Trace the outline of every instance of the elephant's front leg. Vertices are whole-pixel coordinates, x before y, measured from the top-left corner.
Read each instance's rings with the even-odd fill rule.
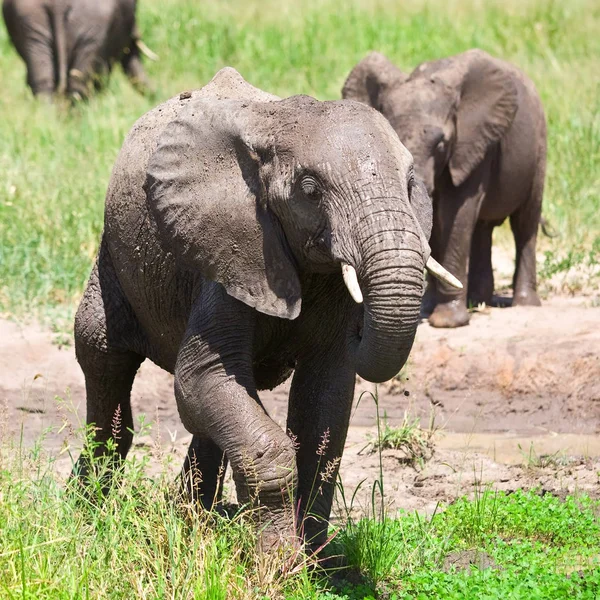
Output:
[[[294,483],[296,479],[295,452],[290,438],[266,413],[259,402],[252,373],[252,348],[255,313],[249,308],[220,291],[215,291],[210,301],[199,302],[194,307],[178,357],[175,370],[175,390],[179,412],[184,426],[192,433],[212,440],[225,454],[231,464],[239,501],[257,506],[261,530],[261,545],[265,548],[276,547],[295,539],[293,512]]]
[[[468,263],[473,235],[483,197],[483,187],[479,178],[473,177],[459,188],[451,190],[441,195],[435,209],[432,237],[436,237],[436,247],[440,248],[440,256],[434,256],[448,271],[456,276],[463,285],[463,290],[458,290],[441,281],[436,281],[436,306],[429,318],[430,324],[435,327],[460,327],[469,323],[470,317],[467,309]]]
[[[316,551],[325,543],[338,470],[343,451],[352,407],[355,379],[355,372],[345,359],[331,350],[326,353],[319,353],[299,359],[291,388],[287,422],[288,430],[294,437],[297,450],[298,479],[297,494],[299,528],[309,548]]]

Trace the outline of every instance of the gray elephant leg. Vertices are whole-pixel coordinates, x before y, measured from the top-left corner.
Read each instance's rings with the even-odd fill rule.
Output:
[[[42,95],[49,96],[53,94],[55,86],[52,31],[48,14],[44,11],[40,10],[35,13],[29,12],[19,12],[14,2],[4,2],[3,7],[3,13],[7,29],[15,48],[26,64],[27,74],[27,83],[35,95]]]
[[[147,94],[151,92],[151,88],[149,80],[147,76],[137,49],[133,43],[127,54],[125,54],[121,60],[122,68],[136,90],[142,94]]]
[[[84,315],[81,310],[78,316],[80,325],[76,327],[76,354],[85,377],[87,415],[86,424],[95,428],[93,451],[82,453],[73,472],[83,478],[89,471],[89,462],[90,454],[97,458],[106,454],[108,440],[112,439],[115,445],[117,454],[115,458],[124,459],[131,445],[133,436],[133,423],[130,400],[131,390],[136,373],[143,360],[141,356],[133,352],[116,349],[110,345],[109,337],[100,318],[95,321],[92,315]]]
[[[310,549],[316,552],[326,541],[331,509],[339,465],[343,451],[351,412],[356,375],[346,360],[331,362],[328,357],[335,353],[330,350],[325,353],[314,354],[299,361],[293,380],[290,394],[287,427],[295,439],[298,473],[297,501],[299,505],[298,515],[299,519],[298,527]]]
[[[182,482],[190,498],[200,501],[206,510],[211,510],[215,504],[219,504],[222,498],[224,475],[227,464],[223,451],[207,436],[194,435],[189,447],[182,471]]]
[[[543,193],[544,188],[546,156],[544,147],[541,151],[533,181],[529,201],[524,204],[514,213],[510,217],[510,222],[515,241],[516,255],[515,273],[513,280],[513,305],[523,305],[540,306],[541,304],[537,291],[536,252],[537,234],[541,217]]]
[[[528,206],[523,206],[517,212],[510,216],[510,221],[515,241],[516,251],[516,266],[513,281],[513,305],[523,305],[540,306],[541,302],[537,293],[536,272],[536,246],[537,232],[541,215],[541,210],[533,210]]]
[[[87,425],[96,427],[92,452],[82,452],[73,473],[84,477],[89,471],[89,454],[99,458],[107,452],[106,444],[111,438],[115,444],[117,461],[125,457],[131,445],[133,425],[130,398],[134,377],[144,357],[128,349],[123,342],[126,333],[135,335],[137,325],[130,307],[122,292],[115,275],[104,240],[100,248],[98,261],[93,270],[75,318],[75,345],[76,355],[85,377],[87,413],[86,419]]]
[[[27,67],[27,82],[35,96],[50,97],[54,94],[55,89],[54,68],[51,46],[40,41],[30,45],[25,60]],[[49,40],[48,44],[52,44]]]
[[[481,303],[491,304],[494,290],[494,281],[491,256],[492,250],[492,235],[495,224],[490,222],[478,221],[473,232],[470,255],[468,273],[468,300],[471,305],[476,306]]]
[[[109,74],[108,66],[99,58],[99,49],[97,44],[89,41],[86,43],[82,43],[76,48],[74,60],[70,66],[68,77],[67,92],[68,96],[75,100],[86,98],[90,95],[92,88],[99,89],[103,86],[105,81]]]
[[[467,270],[469,257],[471,252],[471,244],[483,198],[489,179],[490,161],[485,161],[476,168],[469,179],[458,188],[453,188],[447,172],[448,183],[444,184],[445,190],[440,193],[434,209],[434,224],[432,232],[432,241],[435,236],[435,248],[441,248],[439,257],[432,254],[446,269],[457,277],[463,285],[463,290],[458,290],[440,281],[436,282],[437,296],[437,305],[429,319],[431,326],[452,328],[467,325],[470,319],[466,304],[468,281]]]
[[[46,32],[46,35],[36,27],[35,30],[30,31],[27,36],[17,47],[26,64],[27,74],[27,83],[35,96],[51,97],[54,94],[56,82],[55,81],[54,60],[52,48],[52,41],[50,31]]]
[[[102,349],[80,342],[77,346],[79,361],[85,376],[87,405],[86,425],[95,427],[93,456],[97,458],[105,454],[107,440],[112,439],[116,445],[117,458],[124,459],[132,443],[133,421],[130,400],[130,395],[135,375],[143,359],[135,353],[118,351],[111,348]],[[82,477],[89,471],[88,454],[84,452],[78,461],[75,471]]]
[[[215,284],[211,287],[210,298],[205,295],[193,307],[185,336],[179,351],[175,371],[175,390],[179,412],[184,426],[195,435],[208,436],[226,455],[231,464],[239,501],[261,507],[258,516],[262,528],[261,543],[266,549],[294,539],[293,508],[294,485],[296,478],[295,453],[291,440],[265,412],[259,401],[253,378],[252,365],[252,349],[255,312],[247,306],[227,295],[221,287]]]
[[[470,319],[466,303],[467,275],[467,264],[470,251],[470,244],[476,221],[480,201],[479,197],[475,196],[466,199],[458,198],[444,198],[440,203],[440,216],[444,223],[441,235],[444,241],[442,245],[445,249],[440,257],[436,257],[447,270],[455,275],[464,286],[464,290],[457,290],[442,282],[436,282],[437,302],[435,308],[429,317],[429,323],[435,327],[445,327],[449,328],[467,325]],[[434,235],[440,230],[434,227]]]

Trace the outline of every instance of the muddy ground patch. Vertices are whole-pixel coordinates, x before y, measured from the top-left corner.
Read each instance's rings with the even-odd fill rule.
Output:
[[[432,511],[437,505],[489,484],[504,490],[539,487],[540,492],[562,494],[579,490],[598,496],[600,484],[600,310],[593,298],[553,297],[540,308],[490,308],[474,313],[470,326],[454,330],[437,330],[422,322],[409,363],[399,378],[378,387],[380,414],[391,427],[401,424],[406,414],[419,418],[422,427],[437,427],[433,457],[428,462],[410,462],[401,450],[384,450],[383,459],[386,497],[391,507]],[[59,346],[51,333],[38,325],[2,320],[0,324],[0,435],[28,447],[44,435],[43,448],[56,454],[68,444],[77,452],[76,438],[70,432],[85,420],[84,381],[71,346]],[[146,361],[137,376],[133,394],[134,414],[154,423],[152,431],[137,439],[138,451],[149,449],[151,453],[173,455],[173,470],[177,469],[190,436],[180,424],[172,388],[172,377]],[[374,390],[372,385],[358,380],[353,415],[341,471],[343,485],[352,490],[364,479],[364,493],[357,495],[363,511],[368,510],[369,486],[379,475],[379,458],[363,449],[374,430],[376,411],[373,399],[360,393]],[[271,416],[284,424],[289,382],[273,390],[260,395]],[[66,475],[70,467],[69,453],[63,451],[59,466]]]

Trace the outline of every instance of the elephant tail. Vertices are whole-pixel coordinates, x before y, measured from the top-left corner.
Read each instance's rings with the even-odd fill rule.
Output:
[[[56,92],[61,95],[65,94],[67,86],[67,71],[68,67],[66,30],[65,25],[67,13],[66,1],[62,0],[58,0],[55,4],[55,8],[52,12],[51,19],[54,36],[56,75]]]
[[[542,216],[540,219],[540,225],[542,232],[546,237],[551,238],[555,238],[559,237],[559,235],[548,221],[547,219]]]

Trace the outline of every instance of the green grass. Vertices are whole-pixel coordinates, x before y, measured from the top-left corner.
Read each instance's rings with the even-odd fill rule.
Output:
[[[181,500],[167,460],[151,479],[146,473],[152,445],[146,444],[147,453],[128,459],[105,499],[95,493],[83,495],[78,485],[63,482],[57,474],[57,461],[42,452],[43,440],[31,450],[12,444],[5,437],[0,446],[0,598],[29,600],[90,598],[265,599],[302,599],[355,600],[365,598],[504,598],[519,599],[597,598],[600,591],[600,503],[585,496],[568,497],[563,501],[549,495],[518,491],[510,495],[476,488],[473,499],[463,498],[428,517],[410,513],[348,521],[341,526],[326,551],[346,568],[327,572],[299,553],[286,561],[256,552],[254,533],[248,513],[241,511],[229,518],[201,511]],[[103,463],[99,461],[98,485],[91,490],[101,487]],[[69,447],[79,440],[67,434]],[[148,425],[137,435],[149,435]]]
[[[383,428],[376,437],[368,433],[368,442],[363,450],[373,453],[387,449],[403,451],[405,464],[422,467],[432,456],[434,451],[434,437],[437,430],[434,420],[434,415],[432,414],[428,428],[422,428],[418,417],[412,417],[405,411],[402,422],[397,426],[390,426],[385,413],[382,420]]]
[[[592,0],[554,1],[532,0],[497,2],[426,0],[340,3],[328,0],[299,3],[288,0],[253,2],[234,0],[199,5],[195,0],[146,0],[140,3],[139,18],[146,42],[160,55],[160,61],[147,66],[158,91],[153,99],[142,98],[133,91],[120,73],[113,77],[107,91],[69,115],[55,107],[34,102],[24,84],[24,66],[9,43],[4,28],[0,28],[0,71],[2,75],[0,134],[0,311],[22,315],[56,310],[70,315],[89,273],[102,229],[103,198],[113,163],[123,139],[136,118],[162,100],[183,90],[203,86],[222,65],[234,66],[253,84],[283,96],[305,92],[323,100],[337,98],[348,70],[370,49],[380,49],[407,71],[423,60],[447,55],[477,46],[520,65],[536,82],[546,108],[549,125],[549,162],[544,213],[561,237],[543,243],[550,257],[545,271],[563,268],[594,251],[593,261],[597,260],[600,231],[600,90],[597,74],[600,69],[600,4]]]

